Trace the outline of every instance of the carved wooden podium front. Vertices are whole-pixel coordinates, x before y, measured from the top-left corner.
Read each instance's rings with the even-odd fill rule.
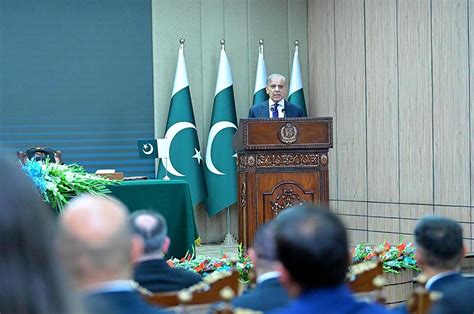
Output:
[[[239,229],[239,241],[248,247],[252,244],[254,233],[259,225],[273,218],[285,208],[305,202],[328,204],[329,200],[328,167],[328,149],[333,147],[332,134],[332,118],[289,118],[285,119],[241,119],[238,130],[234,138],[234,146],[237,151]]]

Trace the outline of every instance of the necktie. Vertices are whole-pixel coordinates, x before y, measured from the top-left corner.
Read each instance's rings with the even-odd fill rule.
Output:
[[[272,107],[272,118],[278,118],[278,105],[276,102]]]

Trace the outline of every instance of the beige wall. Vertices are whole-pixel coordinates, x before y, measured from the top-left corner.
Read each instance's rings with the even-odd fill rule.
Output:
[[[308,0],[309,101],[310,111],[318,116],[334,116],[334,146],[331,153],[330,193],[331,205],[341,216],[349,227],[352,241],[374,243],[386,240],[396,242],[401,236],[412,241],[411,233],[416,220],[428,213],[446,215],[462,223],[468,248],[473,249],[473,183],[471,126],[474,122],[474,114],[470,101],[473,62],[472,58],[474,37],[472,30],[474,25],[474,0]]]
[[[164,133],[172,88],[180,38],[185,38],[185,56],[196,123],[202,151],[204,151],[211,117],[221,39],[226,39],[226,51],[232,68],[236,106],[238,118],[246,117],[253,95],[259,39],[265,39],[265,59],[268,73],[277,72],[289,77],[295,39],[300,40],[300,59],[304,86],[308,85],[307,14],[307,0],[152,0],[155,119],[156,137],[162,137]],[[199,207],[196,212],[199,231],[204,242],[221,241],[225,233],[225,212],[209,220],[204,209]],[[235,208],[232,209],[232,232],[236,235],[237,219]]]

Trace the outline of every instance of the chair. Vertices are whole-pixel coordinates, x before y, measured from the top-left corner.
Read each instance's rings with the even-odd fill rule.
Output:
[[[352,291],[358,299],[362,299],[370,302],[374,301],[378,303],[385,304],[385,297],[383,293],[383,288],[386,283],[385,277],[383,275],[383,263],[377,258],[376,260],[364,261],[366,262],[351,266],[348,275],[347,283]]]
[[[408,313],[413,314],[428,314],[434,302],[438,301],[442,296],[442,294],[438,292],[430,292],[424,288],[427,280],[427,277],[422,274],[413,279],[417,284],[417,286],[408,300],[406,306]]]
[[[224,288],[228,287],[233,290],[235,296],[238,292],[239,278],[239,271],[233,271],[231,272],[215,272],[207,276],[200,282],[188,288],[176,292],[152,293],[141,287],[138,290],[143,296],[148,303],[168,307],[183,305],[190,305],[211,304],[222,300],[221,292]]]
[[[52,162],[59,163],[57,164],[62,164],[62,155],[61,151],[52,149],[47,147],[42,147],[36,146],[38,147],[31,147],[24,151],[17,151],[17,156],[21,163],[25,164],[27,160],[44,161],[48,159]]]

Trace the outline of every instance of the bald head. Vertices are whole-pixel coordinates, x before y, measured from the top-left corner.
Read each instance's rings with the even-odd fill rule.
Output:
[[[119,232],[125,232],[124,227],[127,221],[127,209],[123,204],[116,200],[109,197],[86,195],[74,199],[70,202],[61,218],[61,223],[64,229],[70,234],[85,244],[95,247],[99,247],[105,244],[108,240]]]
[[[83,195],[72,200],[68,205],[60,218],[60,250],[78,286],[83,289],[88,287],[98,282],[123,279],[129,279],[131,275],[131,262],[141,254],[142,242],[138,239],[133,239],[131,231],[127,222],[127,207],[114,198],[102,196]]]
[[[159,254],[166,253],[169,245],[169,239],[167,236],[167,226],[165,218],[160,214],[156,212],[148,210],[140,210],[132,213],[130,217],[130,223],[133,233],[141,237],[144,243],[144,254]]]

